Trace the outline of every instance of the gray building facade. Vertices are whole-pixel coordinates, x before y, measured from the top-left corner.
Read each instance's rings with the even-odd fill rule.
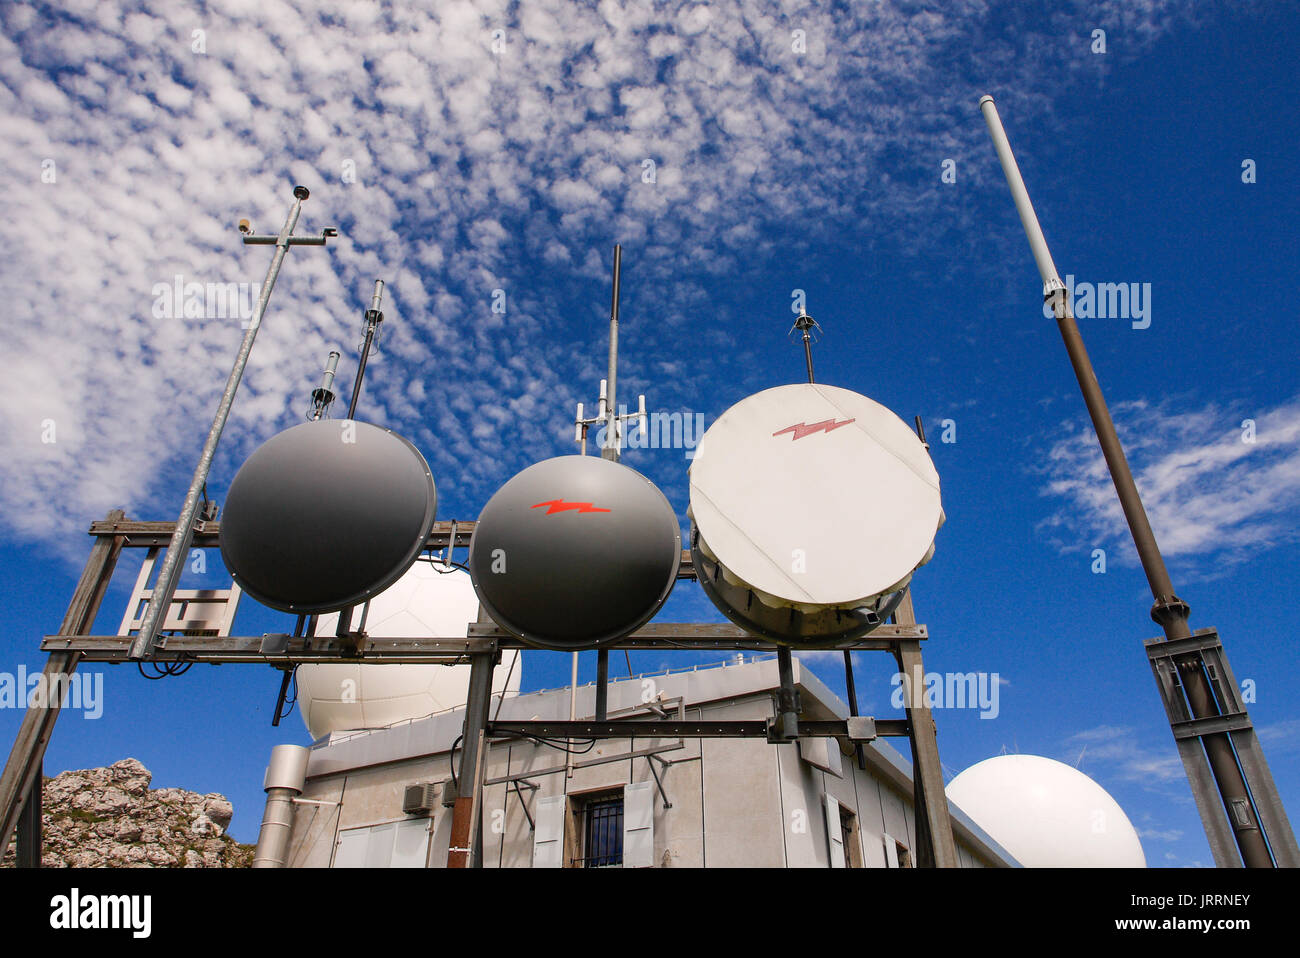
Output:
[[[815,738],[776,746],[759,738],[638,738],[566,743],[512,737],[487,739],[476,856],[483,867],[911,867],[916,840],[910,763],[881,739],[864,746],[864,768],[860,768],[847,742]],[[304,790],[295,805],[286,863],[289,867],[444,867],[451,835],[452,756],[465,719],[461,708],[381,729],[332,734],[312,745]],[[760,721],[772,714],[772,694],[780,685],[775,657],[738,657],[725,664],[614,681],[608,688],[609,718]],[[559,689],[493,700],[491,712],[500,721],[565,720],[570,716],[571,689]],[[1016,861],[959,809],[950,808],[960,864],[964,867],[1015,867]],[[807,719],[845,719],[849,709],[796,658],[794,675]],[[594,685],[577,689],[576,716],[594,714]]]

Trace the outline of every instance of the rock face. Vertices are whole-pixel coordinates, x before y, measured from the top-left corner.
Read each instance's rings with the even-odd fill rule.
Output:
[[[43,780],[43,866],[48,867],[249,867],[255,847],[237,843],[224,833],[233,815],[233,806],[224,796],[214,793],[203,795],[176,788],[149,790],[152,774],[138,761],[129,757],[106,768],[71,771]],[[6,868],[15,865],[12,843],[1,864]]]

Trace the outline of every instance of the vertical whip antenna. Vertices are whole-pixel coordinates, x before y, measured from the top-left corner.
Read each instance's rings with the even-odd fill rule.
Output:
[[[359,398],[369,354],[379,326],[383,319],[383,314],[380,308],[385,281],[376,279],[371,305],[364,313],[366,329],[357,371],[346,418],[353,419]]]
[[[601,457],[617,462],[620,458],[621,442],[620,428],[626,420],[636,419],[638,423],[638,437],[643,440],[648,436],[644,394],[638,397],[638,410],[634,414],[621,411],[617,401],[617,370],[619,317],[621,286],[621,244],[614,246],[612,293],[607,377],[601,380],[596,415],[587,419],[583,415],[584,407],[582,403],[577,404],[574,441],[580,445],[581,455],[586,455],[586,440],[588,427],[602,423],[605,431],[601,449]]]
[[[326,413],[336,397],[333,386],[340,354],[337,350],[331,350],[328,355],[327,362],[322,377],[321,383],[312,393],[312,411],[309,417],[313,421],[321,419]]]
[[[790,332],[797,330],[801,331],[803,348],[805,353],[808,380],[809,384],[815,382],[811,346],[814,341],[811,332],[813,330],[821,331],[821,327],[811,316],[807,314],[803,306],[800,306],[800,312]]]
[[[608,362],[608,396],[604,411],[607,417],[606,426],[606,440],[601,454],[603,458],[619,461],[620,452],[618,430],[619,420],[617,404],[617,369],[621,268],[621,245],[615,244],[613,255],[613,273]]]

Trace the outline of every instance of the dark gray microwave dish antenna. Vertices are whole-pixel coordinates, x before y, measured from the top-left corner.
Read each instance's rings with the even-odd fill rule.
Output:
[[[436,512],[436,488],[426,460],[412,443],[390,430],[354,420],[320,420],[300,424],[276,435],[254,451],[235,476],[228,493],[220,528],[221,555],[233,578],[248,595],[271,608],[299,614],[326,613],[359,604],[388,588],[410,569],[423,547]]]
[[[647,477],[619,463],[598,457],[564,456],[538,462],[516,475],[496,492],[482,510],[470,544],[469,567],[480,602],[499,625],[530,644],[553,650],[570,651],[596,647],[626,636],[650,620],[663,605],[675,582],[681,558],[681,533],[675,513],[661,491]]]

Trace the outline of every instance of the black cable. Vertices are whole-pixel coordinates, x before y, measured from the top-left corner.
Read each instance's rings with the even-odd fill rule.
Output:
[[[290,677],[290,686],[292,691],[292,695],[286,695],[283,712],[277,714],[273,724],[277,724],[284,719],[291,715],[296,704],[298,696],[298,690],[296,676],[298,666],[294,664]]]
[[[152,674],[145,671],[143,662],[136,662],[140,676],[150,680],[157,680],[182,675],[193,665],[193,661],[178,661],[160,664],[150,657],[149,665],[156,671]]]
[[[451,574],[451,570],[444,570],[437,568],[440,565],[445,565],[468,572],[470,571],[467,565],[451,560],[446,560],[436,557],[431,554],[420,555],[418,560],[427,562],[434,566],[434,570],[440,574],[444,575]]]
[[[552,739],[521,731],[511,730],[503,730],[497,734],[514,736],[531,740],[539,744],[572,754],[585,754],[591,750],[597,742],[597,739],[580,739],[574,740],[586,742],[586,747],[580,750],[568,748],[565,744],[556,744],[570,741],[565,739]]]
[[[453,788],[459,795],[459,787],[457,781],[455,766],[455,753],[456,747],[463,738],[463,734],[456,738],[451,747],[450,754],[450,764]]]

